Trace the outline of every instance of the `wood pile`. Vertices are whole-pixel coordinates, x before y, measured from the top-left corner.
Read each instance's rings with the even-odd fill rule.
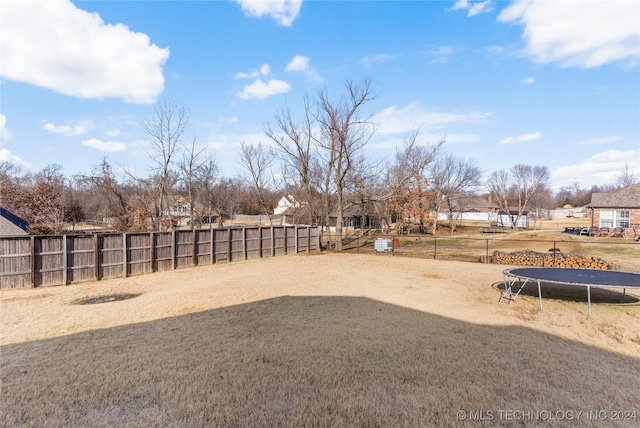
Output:
[[[600,258],[590,257],[574,254],[566,254],[562,253],[548,254],[528,250],[509,253],[504,253],[499,251],[495,251],[491,259],[491,263],[528,266],[549,267],[574,268],[607,270],[612,268],[611,264]]]

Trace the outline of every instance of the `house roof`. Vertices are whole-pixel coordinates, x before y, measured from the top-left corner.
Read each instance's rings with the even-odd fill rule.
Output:
[[[596,208],[640,208],[640,183],[637,183],[610,194],[588,204],[587,207]]]
[[[4,208],[0,207],[0,235],[8,236],[9,235],[22,235],[26,234],[28,229],[29,223],[25,220],[17,216]]]

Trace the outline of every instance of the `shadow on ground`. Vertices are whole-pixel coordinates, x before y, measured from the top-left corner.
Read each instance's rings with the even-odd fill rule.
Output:
[[[2,426],[85,426],[100,427],[133,426],[460,426],[462,410],[469,426],[540,425],[566,426],[567,419],[551,420],[540,411],[640,410],[640,361],[522,327],[476,325],[358,297],[285,297],[126,326],[86,332],[48,340],[2,346],[2,370]],[[530,420],[506,419],[503,410],[536,411],[539,417]],[[590,426],[585,413],[580,416],[579,425]]]
[[[582,286],[575,286],[563,284],[547,283],[541,283],[541,294],[543,299],[549,299],[588,303],[588,296],[586,287]],[[592,304],[610,304],[619,305],[640,306],[640,299],[634,294],[628,294],[622,289],[609,289],[597,287],[591,287],[591,300]],[[520,293],[522,295],[538,298],[538,287],[537,282],[529,282],[525,285]],[[497,282],[491,285],[495,289],[502,291],[504,290],[504,282]],[[514,294],[519,289],[522,282],[516,281],[513,286]],[[637,293],[639,289],[635,288],[632,292]]]

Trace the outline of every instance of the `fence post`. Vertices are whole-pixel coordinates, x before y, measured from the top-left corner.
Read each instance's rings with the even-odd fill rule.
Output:
[[[93,236],[94,240],[93,244],[94,248],[94,278],[96,281],[99,280],[99,236],[96,232]]]
[[[275,257],[275,230],[273,226],[271,226],[271,232],[270,230],[271,238],[271,257]]]
[[[176,263],[177,259],[176,255],[177,249],[177,241],[176,243],[177,238],[177,234],[175,229],[172,229],[172,238],[171,251],[172,249],[171,259],[172,269],[176,269]]]
[[[298,246],[299,234],[299,230],[298,226],[294,226],[295,233],[294,234],[294,241],[295,239],[294,246],[295,254],[298,254],[299,251]]]
[[[155,262],[156,256],[155,247],[156,249],[155,242],[155,234],[152,230],[149,235],[150,239],[150,264],[151,272],[156,272],[157,270],[157,265]]]
[[[485,258],[486,256],[485,263],[488,264],[489,262],[489,239],[486,239],[486,253]]]
[[[123,277],[127,278],[127,262],[128,264],[127,255],[127,234],[125,231],[122,235],[123,241]]]
[[[243,260],[247,260],[247,231],[246,227],[243,227],[242,230],[242,244],[243,256]]]
[[[230,262],[232,261],[232,229],[230,228],[227,229],[228,234],[227,247],[227,261]]]
[[[210,235],[210,263],[214,265],[215,259],[215,244],[214,235],[215,237],[214,231],[210,222],[210,227],[209,231]]]
[[[309,226],[307,226],[307,253],[309,254],[311,250],[311,245],[310,240],[311,242],[311,237],[310,233],[311,227]]]
[[[31,235],[30,240],[31,265],[31,288],[35,288],[36,284],[35,283],[35,271],[36,267],[35,254],[35,236]]]
[[[434,260],[438,259],[437,258],[437,239],[435,235],[434,236]]]
[[[197,266],[198,264],[198,253],[197,249],[198,242],[197,235],[197,231],[196,229],[192,229],[192,235],[193,233],[192,240],[192,266]]]
[[[287,227],[285,226],[283,226],[283,246],[284,248],[283,255],[287,255],[288,253],[287,248],[288,250],[287,232]]]
[[[68,275],[67,268],[68,259],[67,248],[67,235],[63,233],[62,238],[62,270],[63,268],[62,277],[62,281],[65,286],[68,284],[68,280],[67,275]]]

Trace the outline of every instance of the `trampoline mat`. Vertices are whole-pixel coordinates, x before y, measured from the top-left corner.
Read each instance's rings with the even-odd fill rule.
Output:
[[[627,272],[603,270],[577,269],[563,268],[515,268],[504,271],[509,275],[532,280],[537,280],[549,282],[588,286],[602,286],[611,287],[640,288],[640,274]]]

